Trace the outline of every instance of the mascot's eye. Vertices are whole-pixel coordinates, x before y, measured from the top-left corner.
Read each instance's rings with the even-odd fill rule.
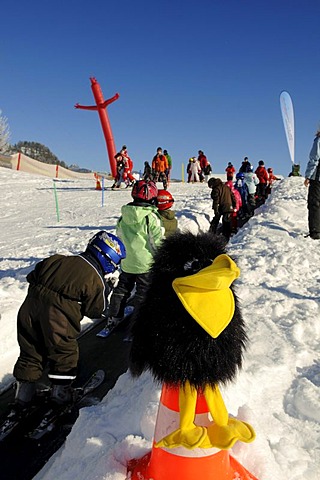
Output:
[[[194,273],[200,270],[201,268],[200,262],[198,259],[194,258],[193,259],[189,261],[184,264],[184,270],[191,273]]]

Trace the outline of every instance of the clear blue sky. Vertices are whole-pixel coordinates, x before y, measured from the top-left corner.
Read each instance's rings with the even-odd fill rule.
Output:
[[[282,90],[287,90],[292,97],[295,114],[295,159],[304,171],[315,132],[320,125],[320,0],[124,0],[120,1],[102,0],[32,0],[28,2],[20,0],[1,5],[1,44],[0,107],[9,124],[12,143],[25,140],[45,144],[60,160],[96,170],[110,171],[106,147],[97,112],[73,109],[75,104],[92,105],[94,101],[89,77],[98,79],[106,100],[118,92],[121,97],[107,109],[117,149],[125,143],[137,169],[143,168],[144,160],[151,160],[158,145],[168,150],[174,161],[173,177],[181,178],[181,163],[187,164],[188,159],[202,149],[212,164],[214,172],[222,174],[229,160],[238,168],[245,155],[256,166],[261,158],[279,174],[287,175],[292,167],[281,115],[279,97]]]

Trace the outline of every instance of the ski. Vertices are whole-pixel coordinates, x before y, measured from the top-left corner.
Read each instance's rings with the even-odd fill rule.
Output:
[[[97,370],[88,379],[83,386],[75,388],[73,392],[74,394],[73,400],[71,403],[60,405],[53,405],[52,403],[38,425],[27,433],[26,436],[31,439],[38,440],[58,426],[64,424],[63,417],[85,406],[89,406],[97,403],[99,400],[89,397],[92,392],[101,385],[105,377],[105,372],[102,370]]]
[[[107,338],[119,325],[123,323],[123,321],[127,319],[133,312],[134,308],[133,306],[128,306],[126,307],[125,308],[124,315],[120,322],[112,326],[107,326],[107,325],[100,331],[95,335],[98,337],[103,338]]]
[[[22,421],[24,421],[28,418],[35,412],[36,406],[34,405],[28,408],[18,408],[13,405],[11,409],[4,419],[0,425],[0,441],[4,440],[13,430],[20,425]]]
[[[11,407],[9,411],[1,421],[0,424],[0,442],[6,438],[10,434],[19,427],[19,428],[25,426],[33,417],[37,417],[36,416],[42,406],[43,408],[47,401],[49,395],[50,389],[49,387],[44,387],[38,391],[35,400],[32,404],[27,407],[23,407],[17,404],[11,404]]]

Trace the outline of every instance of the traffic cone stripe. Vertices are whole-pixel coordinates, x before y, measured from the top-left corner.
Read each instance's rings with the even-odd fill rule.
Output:
[[[163,405],[167,407],[171,410],[178,412],[180,411],[179,404],[179,387],[171,386],[164,384],[162,390],[160,401]],[[198,395],[196,407],[196,414],[207,413],[208,409],[207,403],[203,395],[198,391]]]
[[[133,480],[192,480],[196,479],[207,480],[258,480],[230,455],[228,450],[222,450],[215,448],[200,448],[188,449],[182,446],[173,448],[155,447],[156,443],[169,434],[179,428],[180,423],[179,404],[179,388],[163,385],[159,406],[152,449],[148,454],[141,458],[131,460],[128,464],[128,479]],[[212,421],[206,402],[203,396],[199,394],[194,423],[199,426],[208,426]]]

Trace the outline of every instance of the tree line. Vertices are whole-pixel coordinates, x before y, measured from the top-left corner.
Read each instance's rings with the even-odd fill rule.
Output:
[[[44,145],[37,142],[29,141],[20,141],[17,143],[12,145],[9,143],[10,137],[10,131],[8,123],[7,118],[2,115],[2,111],[0,109],[0,154],[7,155],[11,155],[15,153],[22,153],[34,159],[44,163],[58,165],[65,168],[69,168],[68,166],[64,161],[60,161],[57,156],[52,153],[49,148]]]

